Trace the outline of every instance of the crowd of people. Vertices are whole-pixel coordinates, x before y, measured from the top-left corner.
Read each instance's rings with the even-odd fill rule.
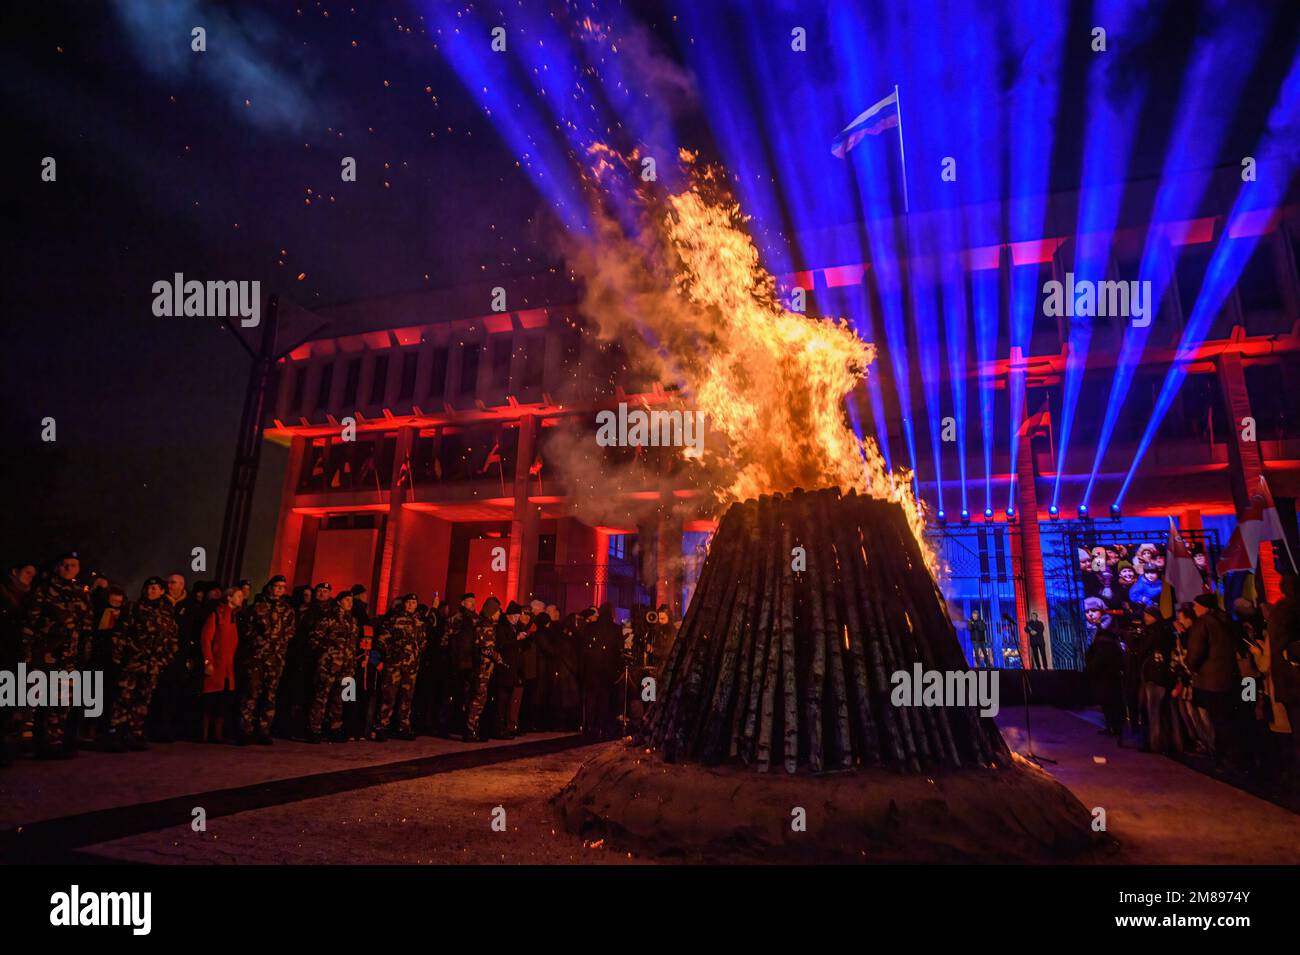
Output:
[[[1297,606],[1296,575],[1283,576],[1281,597],[1273,604],[1237,597],[1226,611],[1217,593],[1204,593],[1178,606],[1172,619],[1165,618],[1157,601],[1144,603],[1136,620],[1125,615],[1114,617],[1114,624],[1096,629],[1086,652],[1085,669],[1094,697],[1101,703],[1105,732],[1122,740],[1126,728],[1146,750],[1164,753],[1196,754],[1212,759],[1217,769],[1294,785],[1300,777],[1300,610]]]
[[[103,575],[80,582],[81,562],[75,553],[64,553],[44,575],[32,563],[13,566],[0,586],[0,670],[102,671],[109,696],[101,714],[91,719],[81,709],[59,704],[0,709],[0,763],[10,764],[29,720],[36,757],[68,758],[84,744],[119,753],[181,738],[214,743],[271,745],[276,737],[312,742],[411,740],[422,734],[479,741],[541,731],[580,731],[599,739],[622,735],[642,710],[641,680],[660,669],[676,633],[666,606],[638,608],[621,624],[610,604],[564,615],[538,598],[524,604],[466,593],[452,606],[435,596],[426,604],[414,593],[402,594],[380,615],[372,615],[361,583],[336,593],[330,581],[289,591],[285,577],[273,576],[255,595],[248,580],[227,586],[205,581],[188,586],[182,574],[149,578],[135,601]]]
[[[1087,639],[1091,641],[1098,631],[1139,622],[1145,608],[1160,605],[1164,590],[1167,559],[1165,543],[1144,542],[1134,547],[1121,542],[1113,542],[1107,545],[1077,550],[1084,602],[1083,606]],[[1200,577],[1200,590],[1205,593],[1214,592],[1216,581],[1205,549],[1198,542],[1186,542],[1187,546]]]

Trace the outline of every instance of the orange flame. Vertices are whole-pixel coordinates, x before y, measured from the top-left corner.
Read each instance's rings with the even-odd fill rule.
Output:
[[[847,421],[844,400],[864,379],[876,352],[842,320],[815,320],[786,309],[778,296],[775,278],[763,268],[758,251],[744,224],[748,221],[713,169],[695,170],[691,153],[682,152],[690,184],[660,201],[641,194],[647,210],[641,236],[632,238],[611,218],[603,222],[599,250],[579,256],[578,270],[587,280],[586,310],[608,336],[628,340],[634,328],[652,343],[668,380],[678,381],[690,402],[705,415],[708,429],[704,460],[721,504],[794,489],[835,486],[899,503],[933,570],[933,557],[922,536],[924,521],[907,471],[890,472],[873,438],[858,438]],[[611,175],[621,158],[604,146],[592,150],[592,175],[598,183]]]

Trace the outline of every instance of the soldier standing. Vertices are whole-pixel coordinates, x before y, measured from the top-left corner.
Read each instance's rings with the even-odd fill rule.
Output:
[[[283,575],[275,575],[268,581],[250,612],[247,646],[243,661],[245,694],[240,705],[240,742],[251,740],[260,745],[272,745],[270,732],[275,717],[278,688],[284,670],[289,644],[295,633],[295,611],[286,598],[287,582]]]
[[[164,583],[161,577],[151,577],[145,583],[141,597],[128,611],[126,625],[114,637],[111,650],[115,687],[109,740],[106,748],[110,752],[138,751],[148,749],[144,736],[150,702],[160,673],[171,663],[179,649],[178,626],[171,603],[164,599]]]
[[[80,645],[91,625],[90,604],[86,588],[75,582],[81,566],[76,552],[67,552],[59,558],[53,575],[33,588],[21,636],[20,655],[30,669],[59,670],[71,673],[76,671]],[[62,701],[49,698],[44,706],[38,708],[33,718],[33,730],[40,758],[69,758],[75,755],[75,748],[64,734],[71,706],[60,705]],[[18,713],[14,721],[21,727],[24,714]]]
[[[485,602],[475,633],[475,647],[477,655],[477,680],[473,697],[468,708],[466,723],[465,741],[480,742],[486,740],[479,732],[480,719],[487,702],[489,686],[494,668],[501,658],[496,649],[496,635],[497,623],[501,616],[501,606],[497,597],[489,597]]]
[[[328,719],[331,740],[340,741],[342,730],[343,680],[352,675],[358,646],[358,626],[352,612],[353,597],[350,591],[343,591],[331,607],[322,612],[311,631],[310,642],[316,658],[314,692],[308,716],[307,742],[317,743],[321,741],[324,721]]]
[[[383,619],[378,629],[377,639],[384,666],[384,676],[375,739],[380,742],[387,738],[396,702],[397,708],[397,728],[393,735],[396,739],[415,740],[411,722],[412,707],[417,674],[426,636],[425,623],[418,614],[418,594],[408,593],[400,598],[396,605]]]

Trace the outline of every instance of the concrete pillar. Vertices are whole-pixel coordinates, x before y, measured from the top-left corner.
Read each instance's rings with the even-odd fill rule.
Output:
[[[291,440],[280,500],[280,510],[273,547],[271,566],[271,575],[283,574],[291,586],[299,582],[296,573],[299,549],[303,530],[303,515],[294,512],[293,503],[307,457],[308,439],[296,434]]]
[[[1045,648],[1049,668],[1052,664],[1052,650],[1045,584],[1036,489],[1036,466],[1032,444],[1033,434],[1026,429],[1020,436],[1016,463],[1017,483],[1016,505],[1020,523],[1020,572],[1015,581],[1017,604],[1037,613],[1047,630],[1045,634]],[[1032,668],[1032,658],[1023,620],[1018,627],[1022,661],[1027,668]]]
[[[537,552],[540,507],[529,502],[529,470],[536,446],[538,421],[536,415],[525,415],[520,418],[513,487],[513,501],[507,577],[507,591],[510,599],[522,602],[530,598]]]
[[[417,431],[415,427],[404,427],[398,430],[388,495],[388,507],[380,549],[380,560],[376,584],[375,599],[370,609],[377,615],[386,613],[392,597],[400,586],[399,557],[404,500],[409,477],[404,474],[403,467],[411,452]]]
[[[1262,458],[1258,441],[1245,441],[1242,437],[1242,419],[1252,416],[1240,354],[1228,352],[1220,355],[1217,364],[1217,375],[1228,418],[1228,443],[1231,491],[1237,511],[1241,512],[1247,507],[1263,470]]]

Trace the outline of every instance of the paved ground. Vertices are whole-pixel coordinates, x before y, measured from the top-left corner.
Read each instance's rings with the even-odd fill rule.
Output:
[[[1114,862],[1152,864],[1300,864],[1300,816],[1165,757],[1139,751],[1131,746],[1118,747],[1113,737],[1097,735],[1100,717],[1034,705],[1029,716],[1034,753],[1058,761],[1043,767],[1073,792],[1087,808],[1105,808],[1108,831],[1122,846]],[[1023,707],[1004,710],[997,720],[1009,745],[1017,752],[1026,753],[1025,714]]]
[[[599,845],[590,846],[560,830],[548,800],[595,750],[576,738],[540,735],[478,747],[445,740],[316,746],[280,742],[267,749],[174,744],[141,754],[85,754],[73,762],[37,763],[26,760],[0,774],[0,830],[0,848],[24,847],[15,858],[55,858],[70,848],[91,859],[153,863],[625,863],[637,861]],[[1031,715],[1035,752],[1060,762],[1047,768],[1088,806],[1106,808],[1109,832],[1120,842],[1116,863],[1300,863],[1300,817],[1167,759],[1116,747],[1113,740],[1097,735],[1087,716],[1036,706]],[[1024,710],[1008,710],[998,720],[1011,746],[1025,751]],[[209,814],[206,832],[195,832],[188,823],[193,806],[203,806]],[[495,807],[505,810],[505,831],[491,827]]]

